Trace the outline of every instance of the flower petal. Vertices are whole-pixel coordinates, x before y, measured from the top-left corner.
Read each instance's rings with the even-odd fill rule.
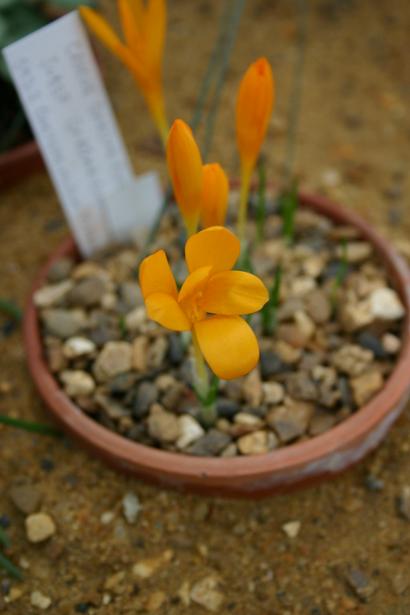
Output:
[[[262,281],[256,276],[247,272],[237,271],[229,271],[216,274],[211,277],[206,287],[204,302],[204,309],[208,312],[216,314],[234,315],[249,314],[260,310],[264,304],[268,301],[269,297],[268,291]]]
[[[202,198],[202,188],[203,184],[202,169],[202,162],[199,150],[190,128],[184,121],[178,119],[174,121],[170,131],[166,147],[167,159],[169,173],[171,178],[177,203],[179,207],[189,234],[195,232],[198,222]]]
[[[185,331],[190,330],[191,325],[184,312],[177,302],[175,298],[170,295],[165,293],[158,292],[150,294],[145,300],[145,303],[148,316],[153,320],[157,322],[161,325],[169,329],[177,331]]]
[[[151,293],[166,293],[175,299],[177,298],[177,286],[166,255],[163,250],[160,250],[145,258],[142,262],[139,269],[139,280],[142,293],[145,300]]]
[[[210,368],[218,377],[228,380],[243,376],[252,370],[258,362],[259,356],[259,348],[255,334],[245,320],[238,316],[213,316],[194,324],[194,329],[200,348]]]
[[[209,267],[203,267],[196,270],[192,273],[188,275],[179,292],[178,296],[178,300],[180,303],[184,301],[193,295],[203,290],[209,278],[212,268],[208,266]]]
[[[207,266],[211,266],[214,273],[231,269],[234,265],[240,253],[240,243],[237,237],[230,231],[224,227],[217,226],[210,227],[190,237],[187,242],[185,248],[185,257],[189,271],[191,272],[201,267]]]
[[[80,6],[80,13],[87,25],[108,49],[122,61],[135,75],[138,80],[145,80],[145,73],[141,65],[126,46],[121,41],[106,20],[94,10],[85,6]]]
[[[272,111],[274,98],[274,82],[271,67],[266,58],[259,58],[256,62],[252,63],[247,70],[241,82],[239,89],[236,108],[236,122],[237,142],[243,167],[249,169],[253,167],[259,154]]]
[[[203,165],[203,198],[201,212],[201,220],[204,228],[217,225],[222,226],[224,225],[227,209],[229,188],[228,179],[222,167],[217,163]]]
[[[149,0],[145,10],[144,26],[145,30],[145,37],[146,51],[151,66],[159,71],[161,66],[165,39],[166,25],[166,5],[165,0]]]

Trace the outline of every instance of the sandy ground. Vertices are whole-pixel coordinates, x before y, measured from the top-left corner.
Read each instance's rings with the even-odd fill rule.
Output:
[[[342,615],[349,613],[380,615],[407,615],[410,611],[410,523],[397,514],[396,500],[404,486],[410,485],[410,422],[407,410],[382,446],[361,465],[338,480],[313,489],[256,502],[210,499],[164,492],[112,472],[73,444],[0,427],[0,514],[10,518],[11,560],[26,567],[23,583],[12,582],[12,593],[7,597],[8,584],[0,574],[0,612],[23,615],[41,612],[31,604],[30,594],[37,589],[52,600],[47,612],[58,615],[82,612],[121,615],[147,612],[174,615],[207,613],[199,604],[186,605],[177,593],[209,576],[217,578],[224,601],[217,613],[241,615]],[[408,165],[410,130],[408,105],[410,86],[407,37],[410,25],[410,9],[406,0],[331,0],[310,2],[301,118],[298,130],[295,169],[305,187],[326,193],[355,209],[395,240],[406,238],[410,225],[405,196],[410,191]],[[249,62],[263,53],[272,61],[277,83],[277,106],[266,146],[271,178],[280,182],[286,141],[287,119],[296,46],[296,17],[293,1],[254,0],[247,3],[221,104],[210,159],[222,162],[232,175],[237,173],[233,120],[234,96],[242,72]],[[0,196],[0,265],[1,295],[23,306],[36,270],[68,231],[48,176],[39,174]],[[189,118],[215,37],[222,2],[170,0],[165,77],[169,116]],[[164,161],[148,147],[154,135],[140,96],[129,77],[103,50],[101,54],[107,86],[137,172],[155,168],[164,175]],[[48,420],[44,406],[34,390],[27,371],[19,331],[1,339],[0,374],[0,411],[28,419]],[[46,544],[30,545],[24,531],[24,515],[10,502],[9,491],[12,481],[21,476],[35,484],[42,493],[41,509],[54,517],[58,531]],[[172,549],[172,558],[145,580],[132,574],[133,564],[162,554]],[[130,526],[122,515],[121,500],[130,491],[138,495],[143,507],[135,524]],[[361,597],[349,587],[347,570],[358,570],[365,578]],[[297,538],[288,538],[281,526],[297,519],[301,524]],[[369,489],[368,475],[381,480],[379,492]],[[102,523],[101,515],[110,510],[113,514],[109,524]],[[113,15],[113,2],[104,0],[105,13]]]

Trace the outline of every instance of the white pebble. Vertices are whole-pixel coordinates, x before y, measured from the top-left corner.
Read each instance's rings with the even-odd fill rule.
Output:
[[[133,524],[136,522],[138,516],[141,509],[141,505],[138,496],[132,492],[128,492],[123,498],[122,502],[123,512],[126,519],[128,523]]]
[[[31,593],[31,598],[30,598],[32,606],[33,606],[42,610],[47,610],[50,606],[52,602],[50,598],[46,596],[39,591],[36,590]]]
[[[292,539],[297,537],[299,533],[301,526],[301,522],[296,520],[297,521],[290,521],[282,525],[282,529],[287,536]]]
[[[370,308],[371,312],[375,318],[379,318],[383,320],[395,320],[404,316],[405,312],[404,308],[397,293],[393,289],[385,287],[386,288],[379,288],[373,291],[370,297]]]

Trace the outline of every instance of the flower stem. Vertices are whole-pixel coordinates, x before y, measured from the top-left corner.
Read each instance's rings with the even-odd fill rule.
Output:
[[[195,390],[201,403],[201,415],[202,421],[206,426],[210,426],[214,424],[217,417],[215,403],[215,399],[209,401],[210,387],[208,371],[195,333],[193,330],[192,336],[195,364]]]
[[[245,238],[247,217],[247,212],[249,192],[251,175],[252,170],[248,167],[242,167],[242,173],[240,195],[239,209],[237,227],[237,231],[240,242],[243,244]]]

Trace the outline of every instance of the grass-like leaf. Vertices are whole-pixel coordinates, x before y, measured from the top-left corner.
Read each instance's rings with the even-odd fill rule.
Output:
[[[20,419],[13,418],[5,415],[0,415],[0,424],[2,424],[24,430],[30,432],[53,436],[58,437],[62,437],[62,432],[56,428],[48,425],[42,424],[36,422],[28,421]]]
[[[282,278],[282,266],[279,264],[276,269],[273,283],[270,290],[268,303],[263,307],[261,312],[262,320],[262,326],[263,334],[268,336],[273,334],[277,325],[277,311],[279,303]]]
[[[19,568],[18,568],[5,556],[0,552],[0,568],[2,568],[11,576],[16,579],[21,580],[23,577],[22,573]]]
[[[258,187],[257,196],[256,215],[257,237],[257,243],[262,243],[264,236],[264,228],[266,217],[266,164],[264,156],[261,156],[259,161],[258,168]]]
[[[13,302],[9,300],[0,298],[0,311],[17,322],[20,322],[22,317],[22,310]]]
[[[295,215],[298,205],[298,193],[297,182],[294,181],[289,190],[284,191],[280,197],[280,207],[283,223],[282,232],[283,236],[289,245],[293,243],[294,237]]]

